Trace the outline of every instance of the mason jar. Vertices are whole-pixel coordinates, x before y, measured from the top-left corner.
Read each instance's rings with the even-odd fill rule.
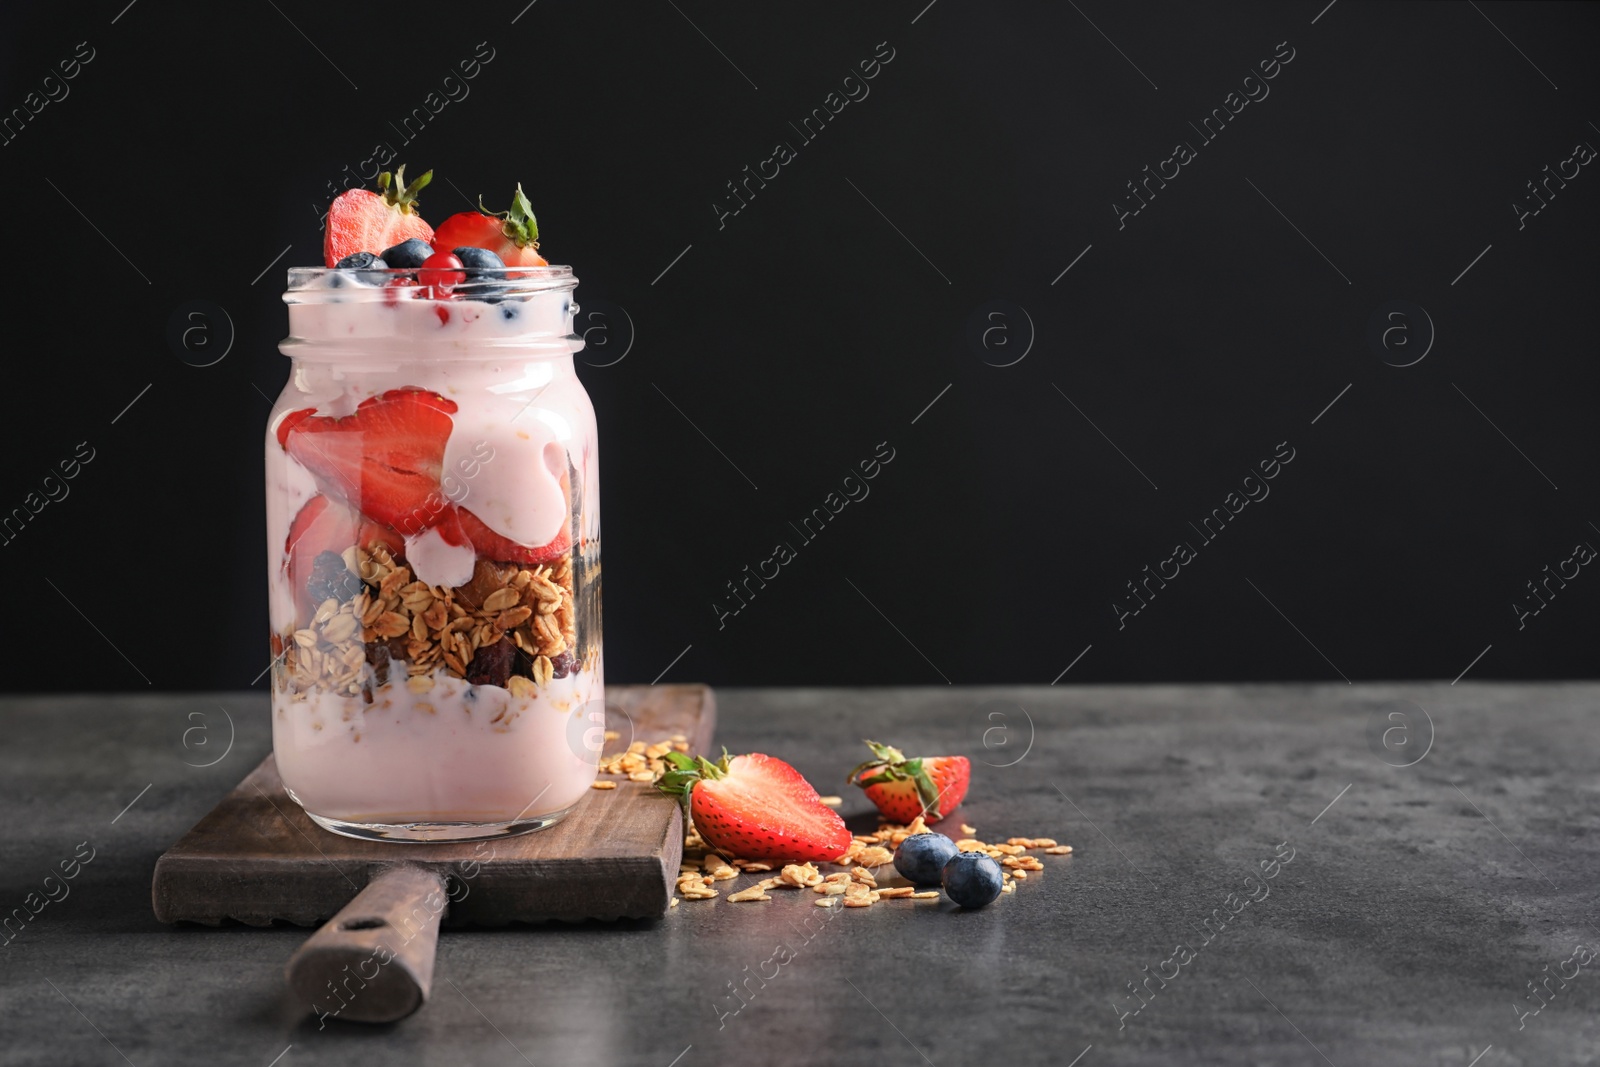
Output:
[[[535,830],[559,821],[585,795],[597,773],[603,710],[597,438],[593,407],[574,370],[574,276],[567,266],[481,270],[426,286],[414,271],[299,268],[289,271],[289,336],[280,346],[293,368],[267,424],[266,466],[274,754],[287,794],[324,828],[354,837],[399,840],[467,840]]]

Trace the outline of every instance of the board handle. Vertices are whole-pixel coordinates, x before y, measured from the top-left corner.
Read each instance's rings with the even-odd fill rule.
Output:
[[[376,875],[357,896],[305,942],[286,964],[286,978],[296,997],[308,1005],[324,1027],[330,1018],[369,1023],[394,1022],[411,1014],[424,1003],[430,992],[440,922],[449,900],[443,875],[416,865],[393,866]]]

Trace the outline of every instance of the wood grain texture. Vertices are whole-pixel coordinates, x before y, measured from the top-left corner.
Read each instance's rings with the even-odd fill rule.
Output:
[[[676,803],[648,784],[619,780],[616,790],[592,790],[562,822],[544,831],[483,842],[418,844],[363,841],[332,834],[315,825],[287,795],[270,756],[157,861],[152,889],[155,916],[162,922],[190,921],[215,925],[229,918],[256,926],[279,920],[302,926],[317,926],[339,911],[379,873],[398,864],[414,864],[446,874],[452,900],[444,924],[494,926],[514,922],[657,917],[667,909],[682,847],[682,818]],[[708,750],[716,723],[712,690],[699,684],[607,688],[607,726],[622,738],[607,743],[607,755],[634,739],[655,742],[677,732],[689,736],[692,752]]]
[[[379,873],[361,893],[310,938],[291,958],[284,972],[294,994],[316,1014],[326,1013],[353,1022],[394,1022],[415,1012],[429,997],[436,958],[438,926],[448,903],[447,887],[440,872],[413,865],[399,865]]]

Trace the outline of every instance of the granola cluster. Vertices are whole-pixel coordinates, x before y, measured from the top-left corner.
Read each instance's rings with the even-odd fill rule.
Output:
[[[663,757],[668,751],[689,752],[688,737],[680,732],[671,736],[668,740],[648,745],[642,741],[632,741],[625,750],[612,756],[602,758],[598,769],[600,774],[624,776],[634,782],[652,782],[658,780],[668,769]],[[621,738],[621,733],[608,729],[603,735],[606,742]],[[593,786],[597,789],[615,788],[614,782],[597,781]]]
[[[893,862],[893,852],[908,836],[929,831],[921,817],[908,825],[884,823],[873,834],[853,836],[848,850],[830,864],[850,870],[824,875],[815,864],[785,865],[778,875],[763,878],[729,894],[729,903],[770,901],[770,889],[809,889],[820,897],[815,906],[869,907],[883,899],[937,900],[941,894],[936,890],[920,890],[893,872],[880,884],[879,869]],[[677,906],[679,900],[711,900],[721,895],[714,883],[736,879],[739,875],[773,871],[772,863],[725,856],[711,849],[691,826],[685,837],[683,858],[671,906]],[[1028,852],[1035,849],[1051,855],[1070,855],[1073,849],[1050,838],[1011,837],[1004,844],[989,844],[969,835],[956,843],[961,851],[980,851],[1000,861],[1005,870],[1002,892],[1015,893],[1016,882],[1044,869],[1044,864]],[[962,833],[975,834],[972,826],[962,825]]]
[[[533,568],[508,563],[477,560],[471,581],[451,589],[422,582],[379,541],[365,547],[350,545],[340,557],[352,580],[335,595],[322,600],[304,627],[273,635],[277,687],[303,700],[308,691],[318,688],[371,701],[373,689],[385,684],[403,663],[409,686],[431,688],[431,675],[442,665],[450,675],[473,684],[499,685],[522,697],[575,670],[575,613],[571,554]]]

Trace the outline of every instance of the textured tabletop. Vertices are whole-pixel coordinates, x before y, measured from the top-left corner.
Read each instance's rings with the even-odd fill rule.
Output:
[[[318,1021],[288,995],[281,969],[307,930],[161,926],[150,912],[154,860],[270,749],[265,695],[7,698],[0,706],[7,741],[0,751],[0,905],[6,910],[0,1055],[5,1064],[539,1064],[835,1063],[840,1064],[1217,1064],[1476,1067],[1594,1063],[1600,1047],[1600,795],[1597,791],[1600,685],[1472,685],[1414,685],[719,691],[719,740],[735,751],[762,750],[792,761],[824,792],[846,792],[841,778],[871,736],[922,754],[964,753],[975,759],[973,790],[958,815],[986,840],[1051,835],[1076,849],[988,908],[969,913],[922,901],[826,912],[794,892],[753,904],[682,902],[663,921],[443,932],[432,1001],[406,1022],[381,1028]],[[870,810],[859,794],[845,796],[846,817]]]

